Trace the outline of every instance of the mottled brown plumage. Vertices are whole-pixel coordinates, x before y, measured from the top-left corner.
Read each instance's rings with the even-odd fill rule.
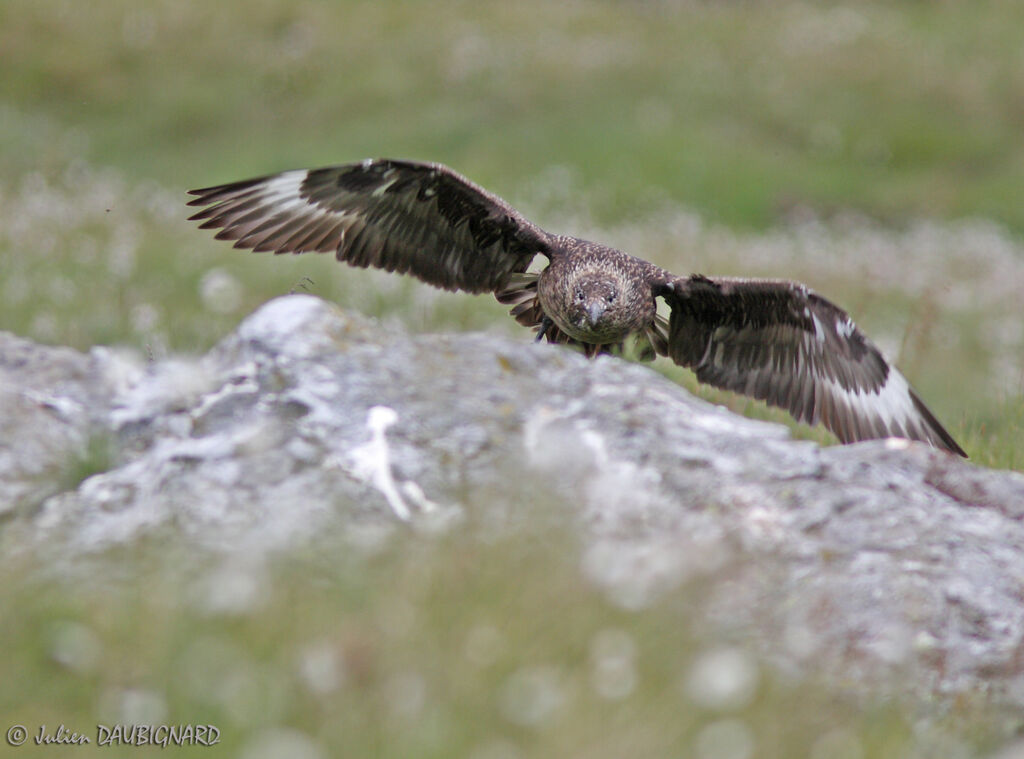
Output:
[[[699,381],[767,401],[809,424],[822,423],[843,442],[895,436],[919,440],[960,455],[966,455],[892,366],[840,308],[795,282],[680,276],[602,244],[544,232],[500,199],[442,165],[382,159],[312,170],[298,170],[194,191],[190,205],[204,207],[190,218],[203,221],[201,228],[218,228],[217,239],[235,240],[235,247],[279,253],[329,252],[350,265],[412,274],[444,289],[494,293],[521,325],[538,329],[538,339],[580,345],[589,356],[619,348],[628,337],[638,337],[648,357],[660,354],[694,370]],[[539,274],[527,270],[538,253],[549,261]],[[657,313],[657,297],[665,300],[671,314],[667,320]]]

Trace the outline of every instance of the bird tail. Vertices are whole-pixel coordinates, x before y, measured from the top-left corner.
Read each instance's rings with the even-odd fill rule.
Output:
[[[537,295],[537,285],[540,275],[532,271],[523,273],[513,273],[509,278],[502,289],[496,292],[495,296],[500,303],[513,306],[509,311],[519,324],[528,327],[539,326],[544,316]]]

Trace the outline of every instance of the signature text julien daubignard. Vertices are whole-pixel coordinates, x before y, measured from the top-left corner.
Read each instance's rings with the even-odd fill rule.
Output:
[[[171,746],[194,745],[211,746],[220,742],[220,730],[214,725],[106,725],[98,724],[96,728],[96,744],[101,746],[114,745],[146,745]],[[83,745],[91,742],[89,736],[69,729],[61,723],[55,731],[48,732],[46,725],[41,725],[37,734],[33,739],[37,745],[50,744]]]

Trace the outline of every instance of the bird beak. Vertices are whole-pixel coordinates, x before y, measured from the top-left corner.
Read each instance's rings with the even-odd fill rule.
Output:
[[[590,325],[596,325],[606,309],[605,304],[601,300],[591,302],[587,306],[587,314]]]

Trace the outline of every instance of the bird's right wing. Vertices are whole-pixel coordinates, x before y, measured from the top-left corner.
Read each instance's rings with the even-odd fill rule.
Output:
[[[699,381],[750,396],[788,410],[795,418],[813,424],[820,421],[844,443],[895,436],[922,441],[959,455],[967,456],[910,387],[905,378],[892,366],[842,309],[796,282],[715,278],[696,275],[667,280],[654,289],[671,306],[667,353],[676,363],[693,369]]]
[[[235,241],[235,247],[279,253],[330,252],[351,265],[412,274],[426,282],[446,289],[482,292],[501,290],[511,274],[525,271],[536,254],[550,253],[550,236],[504,202],[443,165],[382,159],[311,170],[298,170],[191,191],[197,197],[188,204],[204,208],[190,218],[203,221],[200,228],[221,228],[215,237]]]

